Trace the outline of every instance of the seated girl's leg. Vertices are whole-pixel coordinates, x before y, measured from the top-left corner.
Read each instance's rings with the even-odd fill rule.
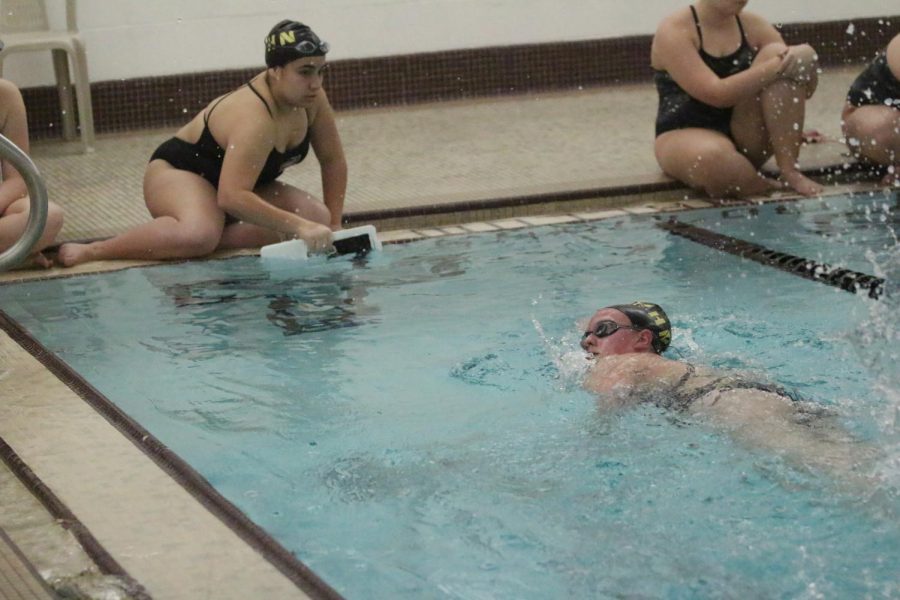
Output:
[[[718,131],[696,128],[687,128],[666,132],[656,138],[655,151],[658,163],[666,174],[694,188],[702,190],[713,198],[760,195],[782,187],[778,183],[761,175],[754,164],[736,148],[732,140]]]
[[[154,219],[112,238],[87,244],[66,243],[60,247],[58,258],[63,266],[72,266],[92,260],[119,259],[139,259],[154,260],[199,257],[213,252],[219,244],[224,224],[224,212],[218,207],[215,188],[203,178],[193,173],[176,169],[161,160],[154,160],[147,167],[144,180],[144,195],[147,206]]]
[[[279,181],[275,181],[256,190],[261,197],[275,206],[298,215],[308,220],[327,225],[330,221],[330,213],[323,203],[314,196],[305,191],[288,184]],[[283,235],[278,232],[252,224],[240,222],[225,226],[218,249],[257,248],[265,245],[279,242],[283,240]]]
[[[856,155],[890,168],[884,181],[887,185],[900,181],[900,165],[900,111],[887,106],[874,106],[849,107],[845,109],[843,119],[843,130],[849,149]]]
[[[30,199],[26,196],[13,202],[0,217],[0,252],[7,250],[23,235],[26,227],[30,209]],[[49,267],[50,263],[40,252],[52,244],[63,225],[63,210],[53,202],[48,202],[47,220],[43,231],[33,248],[35,262],[40,266]]]
[[[822,192],[822,186],[803,175],[799,170],[797,160],[802,142],[802,136],[805,113],[805,103],[817,84],[815,56],[810,47],[803,47],[803,70],[799,77],[801,81],[785,78],[778,79],[762,90],[760,94],[737,105],[734,110],[731,123],[732,133],[738,148],[757,168],[773,153],[781,173],[780,178],[795,191],[805,195],[814,195]],[[786,47],[780,44],[770,44],[760,50],[755,61],[765,60],[785,51]]]

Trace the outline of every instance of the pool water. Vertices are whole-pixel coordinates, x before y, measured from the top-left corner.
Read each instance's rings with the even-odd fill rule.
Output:
[[[155,267],[1,287],[2,308],[99,390],[199,471],[225,496],[347,598],[888,597],[900,596],[900,408],[895,295],[874,301],[694,244],[655,228],[654,216],[628,218],[437,239],[391,247],[359,261],[264,262],[255,257]],[[588,364],[578,349],[578,321],[599,307],[639,299],[663,304],[676,326],[671,357],[746,371],[786,386],[835,411],[842,426],[881,455],[870,471],[882,480],[870,488],[846,489],[824,474],[797,467],[765,451],[740,446],[714,427],[649,406],[608,414],[578,384]],[[900,275],[895,196],[866,196],[766,206],[739,216],[716,209],[678,214],[681,219],[790,252],[893,277]]]

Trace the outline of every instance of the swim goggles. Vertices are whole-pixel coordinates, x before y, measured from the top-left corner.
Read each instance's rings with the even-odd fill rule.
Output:
[[[317,54],[325,54],[331,49],[328,43],[324,41],[319,41],[315,42],[307,39],[304,39],[297,43],[288,47],[295,50],[302,55],[309,56]]]
[[[602,320],[597,322],[593,329],[584,332],[582,336],[582,346],[588,337],[592,334],[598,338],[602,338],[610,336],[621,329],[627,329],[635,331],[640,331],[647,328],[630,325],[622,325],[611,320]]]

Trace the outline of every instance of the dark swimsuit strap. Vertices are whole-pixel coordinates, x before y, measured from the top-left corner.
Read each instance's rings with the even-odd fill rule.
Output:
[[[703,47],[703,37],[702,30],[700,26],[699,18],[696,9],[692,4],[689,7],[691,11],[700,42],[700,51],[706,52]],[[739,15],[735,15],[736,20],[738,25],[741,37],[741,45],[739,48],[744,46],[747,42],[745,32]]]
[[[232,94],[235,90],[234,90],[224,95],[220,98],[208,109],[204,115],[204,123],[208,128],[208,123],[212,112],[222,101]],[[265,99],[252,84],[252,82],[248,82],[246,84],[255,95],[261,100],[270,116],[274,119],[274,116],[268,103]]]
[[[231,91],[221,97],[208,109],[204,115],[204,125],[208,127],[209,118],[213,110],[217,107],[219,103],[232,94],[234,90]]]
[[[246,85],[250,88],[251,91],[262,101],[265,106],[268,113],[274,120],[274,116],[270,107],[268,103],[265,99],[259,92],[252,84],[252,81],[248,81]]]
[[[687,368],[685,372],[672,388],[672,392],[676,392],[683,387],[690,378],[695,373],[696,369],[694,365],[690,363],[685,363]]]

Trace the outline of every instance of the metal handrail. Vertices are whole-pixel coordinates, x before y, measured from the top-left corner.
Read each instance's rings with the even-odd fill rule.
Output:
[[[0,273],[18,265],[31,254],[33,248],[40,238],[45,228],[48,214],[48,197],[45,184],[33,161],[15,144],[0,133],[0,157],[11,162],[24,179],[28,190],[30,201],[30,210],[24,233],[18,241],[0,255]]]

